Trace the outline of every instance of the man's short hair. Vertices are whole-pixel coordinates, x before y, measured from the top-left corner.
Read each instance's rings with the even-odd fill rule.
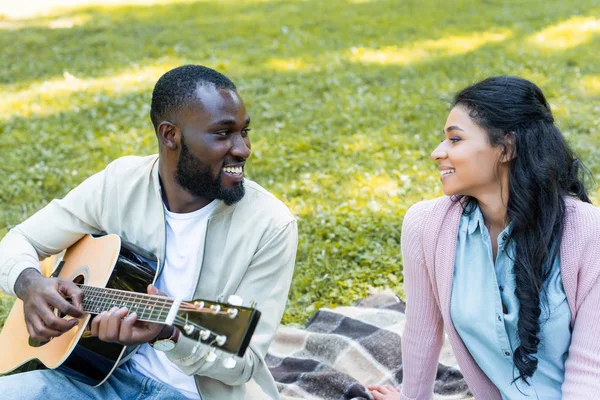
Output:
[[[167,120],[173,115],[192,103],[197,100],[196,91],[200,85],[213,85],[219,89],[236,90],[235,86],[231,80],[222,74],[210,68],[200,65],[185,65],[173,69],[164,74],[157,82],[153,90],[150,115],[155,131],[163,120]]]

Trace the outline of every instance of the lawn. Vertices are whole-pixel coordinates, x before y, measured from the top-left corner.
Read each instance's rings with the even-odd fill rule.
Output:
[[[148,116],[151,90],[157,78],[170,68],[187,63],[201,63],[225,73],[237,83],[252,118],[253,153],[246,174],[282,199],[299,219],[300,240],[295,275],[283,323],[302,323],[319,307],[351,304],[374,288],[389,288],[402,294],[402,265],[399,245],[403,215],[414,202],[441,195],[438,174],[428,155],[440,140],[451,94],[468,84],[494,74],[520,75],[540,85],[552,104],[560,128],[596,178],[600,178],[600,54],[600,3],[596,0],[487,0],[473,1],[405,0],[207,1],[158,2],[154,4],[78,7],[27,19],[0,18],[0,92],[0,177],[0,235],[55,197],[59,197],[114,158],[129,154],[150,154],[156,151],[155,136]],[[0,314],[5,313],[12,300],[0,297]],[[593,185],[593,200],[600,201],[598,187]]]

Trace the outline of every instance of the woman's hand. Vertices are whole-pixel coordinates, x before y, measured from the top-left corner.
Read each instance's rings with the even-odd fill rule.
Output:
[[[390,385],[368,385],[367,388],[371,391],[371,395],[373,396],[375,400],[400,400],[400,390]]]

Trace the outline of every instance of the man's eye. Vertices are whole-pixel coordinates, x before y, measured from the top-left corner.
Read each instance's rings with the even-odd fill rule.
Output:
[[[214,133],[220,136],[228,136],[229,134],[229,132],[227,131],[219,131]]]
[[[242,136],[247,137],[245,136],[249,136],[248,135],[251,130],[250,128],[245,128],[247,129],[243,129],[242,132]]]

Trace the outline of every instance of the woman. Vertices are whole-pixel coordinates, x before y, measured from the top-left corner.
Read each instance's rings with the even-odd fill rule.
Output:
[[[430,156],[438,165],[445,197],[416,204],[406,213],[401,234],[407,303],[406,324],[402,345],[403,383],[401,391],[388,386],[370,386],[374,399],[430,399],[437,369],[437,362],[445,330],[468,386],[477,399],[600,399],[600,210],[591,205],[583,182],[579,176],[579,164],[556,126],[549,105],[540,89],[532,83],[521,78],[501,76],[486,79],[459,92],[454,99],[444,130],[444,139]]]

